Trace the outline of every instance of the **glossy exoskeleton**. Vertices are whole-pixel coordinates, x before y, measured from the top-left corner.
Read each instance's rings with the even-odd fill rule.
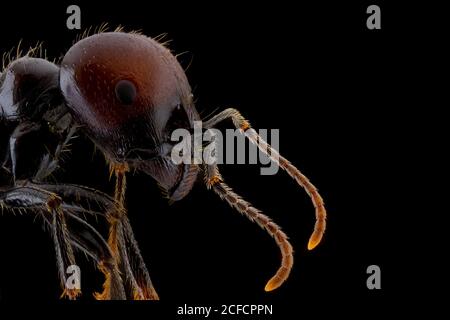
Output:
[[[35,175],[29,178],[23,188],[33,187],[58,197],[58,205],[47,204],[49,199],[40,201],[50,208],[56,207],[65,212],[66,198],[76,193],[76,188],[83,189],[87,201],[102,197],[104,213],[110,228],[107,249],[102,249],[103,256],[96,256],[98,264],[106,276],[103,292],[96,295],[97,299],[158,299],[127,219],[124,204],[126,184],[126,173],[131,169],[142,172],[154,178],[162,187],[171,201],[179,201],[189,193],[200,172],[208,189],[212,189],[231,206],[267,231],[275,240],[281,250],[282,260],[281,266],[265,287],[266,292],[278,288],[288,277],[293,264],[293,251],[286,235],[273,221],[235,193],[225,184],[216,164],[177,164],[171,160],[171,151],[175,144],[170,138],[173,130],[181,128],[192,130],[195,122],[201,120],[195,108],[190,86],[182,68],[170,51],[155,40],[137,33],[107,32],[93,35],[79,41],[70,48],[58,66],[42,59],[22,58],[12,63],[2,74],[0,92],[1,117],[18,125],[10,137],[9,150],[5,163],[9,165],[14,184],[4,190],[0,199],[5,207],[20,207],[29,202],[31,190],[20,190],[13,204],[9,199],[18,185],[15,176],[17,157],[15,150],[22,136],[31,131],[49,127],[60,142],[54,151],[44,156]],[[98,192],[84,187],[65,185],[40,185],[50,173],[58,168],[59,156],[76,130],[89,138],[104,155],[116,177],[114,200]],[[326,215],[323,201],[317,190],[302,173],[263,140],[236,109],[226,109],[203,123],[205,129],[213,128],[217,123],[229,118],[236,128],[291,176],[308,192],[316,209],[316,225],[308,244],[310,250],[318,245],[325,231]],[[72,251],[70,244],[77,235],[68,226],[70,230],[65,230],[65,247],[57,243],[62,237],[54,237],[56,246],[64,260],[64,250]],[[54,228],[58,231],[58,217],[65,218],[66,214],[55,214]],[[85,210],[81,204],[74,203],[78,209]]]

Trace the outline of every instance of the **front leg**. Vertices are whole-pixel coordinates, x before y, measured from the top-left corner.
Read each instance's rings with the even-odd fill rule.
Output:
[[[101,271],[112,275],[114,280],[111,284],[111,299],[124,300],[126,297],[118,266],[108,245],[102,236],[89,224],[85,220],[85,215],[93,215],[105,218],[107,211],[112,212],[116,209],[116,202],[105,194],[97,190],[77,185],[55,184],[42,183],[38,184],[29,182],[22,186],[0,190],[0,205],[4,212],[24,211],[38,214],[51,229],[56,251],[58,272],[63,288],[64,295],[74,299],[80,292],[76,290],[67,289],[65,285],[65,272],[68,266],[75,264],[72,247],[81,251],[94,260]]]
[[[42,189],[31,187],[17,187],[4,191],[0,192],[0,204],[3,208],[13,210],[30,210],[33,212],[45,212],[51,216],[47,221],[50,221],[53,241],[55,249],[58,273],[61,287],[63,291],[63,296],[67,296],[70,299],[76,299],[81,293],[80,288],[67,288],[66,283],[66,271],[69,266],[76,264],[67,226],[62,208],[62,199],[55,194]]]
[[[124,164],[112,166],[111,170],[116,174],[116,180],[115,193],[114,197],[120,209],[114,214],[108,214],[109,230],[109,234],[108,243],[115,258],[120,267],[120,269],[125,278],[131,286],[129,296],[135,300],[159,300],[159,296],[154,288],[137,243],[127,216],[124,203],[125,199],[126,183],[126,172],[128,172],[128,166]],[[103,292],[95,295],[98,300],[106,300],[110,298],[111,284],[114,279],[112,275],[106,273],[106,279],[103,288]]]

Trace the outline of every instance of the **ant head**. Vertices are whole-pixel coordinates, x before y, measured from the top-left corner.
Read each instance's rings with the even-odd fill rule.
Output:
[[[145,36],[133,33],[109,32],[94,35],[81,40],[71,47],[63,59],[60,74],[60,86],[68,106],[76,120],[112,163],[127,163],[152,175],[164,186],[172,187],[183,173],[181,167],[167,162],[171,149],[170,135],[175,128],[192,128],[193,122],[199,118],[193,104],[191,90],[183,69],[168,49],[154,40]],[[163,159],[161,168],[154,168],[155,159]]]

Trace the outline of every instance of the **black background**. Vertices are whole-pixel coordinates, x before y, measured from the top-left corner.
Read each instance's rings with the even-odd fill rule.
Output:
[[[199,182],[189,196],[178,203],[169,206],[151,179],[142,175],[129,176],[127,198],[130,218],[154,282],[161,298],[161,303],[107,304],[108,309],[92,303],[92,292],[101,288],[102,276],[80,256],[79,261],[83,271],[83,301],[75,303],[60,302],[52,240],[30,216],[13,216],[5,213],[0,218],[0,300],[3,306],[20,301],[46,301],[39,306],[71,310],[87,305],[102,312],[117,310],[117,304],[129,312],[137,310],[149,315],[160,309],[169,318],[174,318],[177,304],[218,305],[222,303],[273,303],[276,314],[301,315],[304,309],[320,303],[332,311],[357,312],[358,307],[365,307],[368,312],[381,311],[402,291],[403,257],[407,252],[400,227],[407,229],[406,213],[399,209],[400,184],[406,174],[406,163],[399,157],[410,142],[405,130],[413,115],[405,99],[411,97],[414,74],[419,67],[412,53],[420,47],[410,39],[420,34],[417,29],[406,23],[407,7],[395,8],[382,3],[382,30],[366,30],[367,3],[352,4],[330,3],[289,5],[282,3],[243,5],[225,2],[197,5],[159,4],[128,1],[115,4],[80,2],[83,29],[106,22],[112,27],[123,25],[127,31],[138,29],[152,38],[166,32],[174,53],[188,52],[179,57],[191,83],[199,111],[204,117],[233,105],[257,128],[280,128],[280,151],[319,187],[328,209],[328,228],[322,243],[316,250],[308,252],[306,246],[314,221],[314,209],[307,195],[283,171],[275,176],[261,176],[257,165],[222,165],[223,176],[230,186],[277,222],[290,237],[295,250],[295,265],[289,280],[277,291],[266,293],[262,289],[279,265],[279,253],[272,239],[256,225],[242,217]],[[0,27],[0,52],[7,51],[22,39],[24,47],[43,40],[49,57],[58,58],[69,49],[78,32],[66,29],[66,3],[28,5],[17,3],[4,6]],[[111,192],[113,183],[108,177],[108,169],[100,154],[93,155],[91,142],[79,138],[74,148],[73,158],[65,163],[65,173],[58,182],[77,182]],[[366,286],[366,267],[372,264],[380,265],[382,272],[382,290],[369,291]]]

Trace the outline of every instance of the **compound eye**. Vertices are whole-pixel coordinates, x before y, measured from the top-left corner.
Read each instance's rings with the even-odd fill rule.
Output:
[[[131,81],[127,80],[120,80],[116,85],[115,89],[115,93],[117,98],[120,102],[121,104],[126,105],[131,105],[134,101],[135,100],[137,95],[137,91],[135,86]]]

